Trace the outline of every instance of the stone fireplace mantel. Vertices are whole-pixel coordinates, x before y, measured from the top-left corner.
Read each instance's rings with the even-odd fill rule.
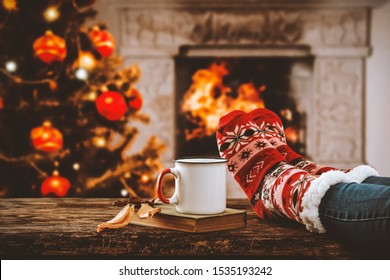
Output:
[[[304,109],[308,117],[307,124],[307,152],[310,158],[321,163],[344,168],[364,163],[364,131],[365,109],[364,111],[365,59],[371,53],[369,31],[371,8],[383,4],[386,0],[333,0],[329,1],[247,0],[238,1],[216,0],[181,0],[154,1],[148,0],[111,0],[105,16],[113,19],[110,28],[115,33],[120,53],[124,56],[127,63],[137,62],[144,72],[139,86],[145,97],[144,111],[152,116],[151,133],[156,133],[169,147],[164,159],[168,162],[175,157],[175,116],[174,109],[175,87],[175,56],[247,56],[252,57],[289,56],[314,56],[313,81],[313,92],[307,96],[307,105]]]

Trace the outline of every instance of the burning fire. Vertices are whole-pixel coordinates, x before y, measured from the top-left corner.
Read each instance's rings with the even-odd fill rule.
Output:
[[[260,95],[266,89],[266,85],[262,85],[257,89],[252,82],[240,84],[237,93],[233,93],[231,88],[223,84],[223,79],[229,72],[225,63],[219,63],[213,62],[208,69],[199,69],[192,77],[193,82],[190,88],[184,95],[181,111],[192,123],[196,124],[196,128],[190,131],[188,128],[185,132],[186,134],[186,140],[190,140],[194,138],[201,138],[205,136],[210,136],[214,135],[218,125],[219,118],[230,111],[235,110],[242,110],[248,112],[258,108],[265,108],[264,102]]]

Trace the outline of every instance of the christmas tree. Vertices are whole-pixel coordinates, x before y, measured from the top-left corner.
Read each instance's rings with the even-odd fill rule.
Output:
[[[33,196],[96,196],[115,197],[122,195],[154,197],[154,183],[156,176],[162,167],[159,158],[165,146],[153,136],[140,151],[128,152],[140,130],[134,126],[134,122],[149,123],[149,117],[141,112],[143,96],[135,87],[142,73],[136,64],[123,69],[121,58],[115,55],[115,40],[103,24],[86,24],[94,19],[96,12],[93,7],[94,0],[33,1],[29,0],[2,0],[0,18],[0,196]]]

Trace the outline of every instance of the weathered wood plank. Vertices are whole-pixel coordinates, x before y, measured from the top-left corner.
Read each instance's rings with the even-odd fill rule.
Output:
[[[142,257],[169,258],[192,258],[196,257],[223,258],[283,258],[318,259],[379,258],[374,253],[355,250],[345,247],[327,235],[313,234],[306,231],[303,226],[292,223],[280,224],[261,221],[256,216],[246,200],[229,200],[228,207],[248,210],[247,226],[242,229],[205,233],[188,233],[131,225],[121,229],[105,231],[100,233],[95,232],[97,224],[110,219],[118,212],[120,208],[112,206],[113,199],[78,199],[74,198],[56,199],[25,199],[0,199],[0,257],[5,258],[114,258],[137,258]]]

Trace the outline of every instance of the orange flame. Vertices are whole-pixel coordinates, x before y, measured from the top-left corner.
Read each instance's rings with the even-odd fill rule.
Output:
[[[297,144],[299,141],[299,131],[296,127],[292,126],[285,128],[285,136],[287,140],[288,143]]]
[[[187,116],[191,122],[195,123],[199,127],[191,131],[186,130],[186,140],[214,135],[218,125],[219,118],[230,111],[235,110],[242,110],[248,112],[258,108],[264,108],[264,102],[259,94],[267,88],[263,85],[257,89],[252,82],[241,84],[237,91],[237,97],[233,97],[231,93],[232,89],[223,84],[223,77],[229,73],[225,63],[217,63],[213,62],[209,68],[196,71],[192,78],[193,83],[188,91],[184,94],[181,112]]]

